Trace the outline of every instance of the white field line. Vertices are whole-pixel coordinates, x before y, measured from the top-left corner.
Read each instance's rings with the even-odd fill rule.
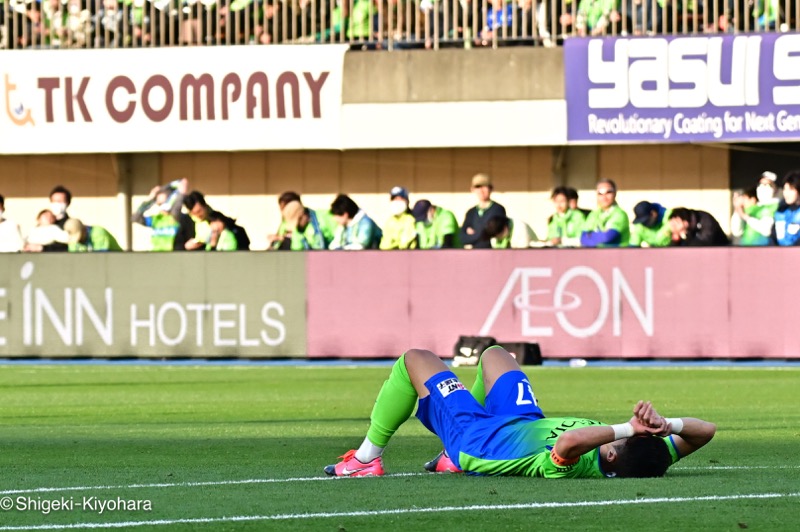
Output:
[[[69,486],[63,487],[42,487],[19,489],[0,490],[0,495],[10,495],[100,490],[121,490],[163,488],[184,488],[214,486],[226,486],[256,484],[275,484],[301,482],[309,482],[343,480],[355,480],[342,478],[323,476],[316,477],[303,477],[276,479],[250,479],[211,481],[179,482],[171,483],[146,483],[122,485]],[[673,471],[736,470],[783,469],[800,469],[800,466],[788,465],[775,466],[758,465],[754,466],[689,466],[685,467],[679,466],[672,469]],[[392,478],[422,476],[434,476],[430,473],[398,473],[387,475],[383,478]]]
[[[128,528],[144,526],[190,524],[297,520],[350,517],[361,517],[449,512],[549,509],[576,508],[651,504],[720,501],[731,501],[751,499],[775,499],[800,497],[800,492],[793,493],[775,493],[703,496],[691,497],[674,497],[565,502],[551,502],[496,505],[482,505],[435,507],[418,507],[380,510],[263,515],[252,515],[217,517],[168,519],[96,523],[51,524],[27,526],[0,526],[0,531],[88,529]]]

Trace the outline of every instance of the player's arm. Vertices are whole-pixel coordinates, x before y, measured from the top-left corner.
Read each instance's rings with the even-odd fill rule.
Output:
[[[634,408],[634,417],[646,426],[655,427],[660,427],[656,435],[667,437],[672,434],[672,440],[680,457],[684,457],[696,451],[708,443],[715,434],[716,428],[715,424],[696,418],[689,417],[679,418],[665,418],[659,414],[651,404],[639,402]]]
[[[621,439],[637,435],[656,434],[659,430],[663,430],[663,427],[652,428],[646,425],[635,416],[627,423],[608,426],[591,426],[567,431],[559,436],[553,449],[553,459],[557,462],[562,459],[565,465],[576,462],[580,456],[602,445]]]

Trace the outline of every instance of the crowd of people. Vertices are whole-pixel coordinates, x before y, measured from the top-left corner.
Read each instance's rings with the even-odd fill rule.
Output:
[[[551,194],[554,211],[547,221],[547,234],[539,237],[525,221],[508,215],[504,206],[492,199],[493,179],[486,173],[475,174],[470,184],[477,203],[466,212],[461,225],[453,212],[422,197],[412,205],[408,188],[396,185],[389,191],[386,211],[379,217],[370,216],[350,196],[339,193],[327,207],[316,209],[306,206],[298,193],[289,190],[277,197],[282,219],[276,231],[267,237],[269,250],[304,250],[512,249],[548,247],[643,247],[740,245],[745,246],[791,246],[800,244],[800,171],[788,173],[779,183],[776,173],[764,171],[753,187],[734,194],[730,238],[710,212],[680,206],[670,207],[649,200],[636,203],[631,216],[616,202],[617,187],[612,179],[600,179],[596,186],[596,208],[590,210],[578,207],[579,193],[571,187],[557,186]],[[248,233],[235,219],[212,208],[201,191],[189,190],[188,180],[182,179],[154,188],[132,215],[132,222],[151,229],[151,251],[241,251],[251,249]],[[18,224],[4,217],[4,198],[0,195],[0,252],[99,251],[122,251],[120,244],[108,230],[98,225],[88,225],[68,214],[73,195],[62,185],[51,190],[49,207],[38,213],[36,226],[23,238]]]
[[[795,3],[775,0],[426,0],[210,0],[7,0],[0,11],[0,42],[4,48],[92,48],[190,45],[349,42],[375,48],[400,47],[463,46],[467,47],[503,44],[541,44],[553,46],[574,35],[628,35],[740,31],[785,31],[796,23]]]

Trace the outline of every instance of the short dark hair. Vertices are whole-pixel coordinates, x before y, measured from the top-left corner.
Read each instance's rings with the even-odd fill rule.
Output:
[[[689,209],[683,207],[679,207],[672,210],[669,219],[679,218],[684,221],[689,222],[691,219],[691,213]]]
[[[198,191],[193,191],[184,197],[183,202],[184,206],[190,211],[194,208],[197,203],[204,207],[209,207],[202,193]]]
[[[793,189],[800,191],[800,170],[796,170],[790,172],[784,176],[783,185],[789,184]]]
[[[741,195],[747,197],[757,199],[757,188],[755,187],[751,187],[746,189],[741,192]]]
[[[340,194],[332,201],[330,212],[334,215],[342,215],[346,214],[351,218],[355,217],[359,210],[358,206],[348,195]]]
[[[293,191],[287,191],[283,193],[278,197],[278,202],[281,207],[293,201],[301,201],[300,195]]]
[[[579,198],[578,192],[575,188],[571,187],[563,187],[566,189],[567,199],[570,200],[576,200],[576,202]]]
[[[616,476],[624,478],[639,478],[662,477],[672,463],[672,458],[665,441],[659,437],[647,435],[629,437],[617,450],[618,456],[615,462],[615,468]]]
[[[551,199],[553,199],[557,196],[561,195],[565,196],[568,200],[571,199],[570,195],[570,191],[569,187],[563,186],[559,186],[554,188],[551,194]],[[577,191],[575,191],[575,199],[577,199]]]
[[[1,194],[0,197],[0,207],[4,207],[4,198]]]
[[[48,197],[52,197],[55,193],[63,193],[66,198],[66,204],[69,206],[71,203],[72,195],[70,191],[62,185],[58,185],[52,189]]]
[[[601,178],[597,183],[597,185],[605,184],[611,187],[611,188],[613,192],[617,192],[617,188],[616,184],[613,180],[606,178]]]
[[[502,233],[510,224],[509,218],[505,216],[495,216],[487,220],[484,230],[484,234],[485,238],[490,239],[495,237]]]

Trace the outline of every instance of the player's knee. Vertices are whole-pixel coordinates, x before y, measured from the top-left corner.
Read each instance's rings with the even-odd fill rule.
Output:
[[[484,350],[480,358],[485,361],[490,360],[496,358],[507,359],[513,356],[506,350],[506,349],[498,345],[494,345]]]
[[[405,363],[407,368],[434,360],[440,361],[440,358],[430,351],[422,349],[409,349],[404,354]]]

